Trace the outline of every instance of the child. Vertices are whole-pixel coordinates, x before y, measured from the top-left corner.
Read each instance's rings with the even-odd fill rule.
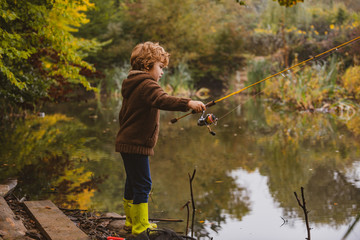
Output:
[[[159,127],[159,110],[178,111],[189,111],[190,109],[200,112],[206,109],[205,105],[201,101],[196,101],[186,98],[181,98],[170,96],[163,91],[158,82],[163,74],[163,68],[167,66],[169,61],[169,55],[158,43],[147,42],[136,45],[133,50],[130,58],[132,68],[128,75],[128,78],[123,81],[122,90],[123,101],[119,116],[120,129],[116,138],[116,151],[121,153],[125,168],[126,174],[125,192],[123,201],[126,219],[124,228],[128,231],[132,230],[132,234],[137,235],[149,228],[156,228],[156,224],[150,224],[148,220],[148,199],[152,183],[150,174],[149,159],[148,155],[154,155],[154,148],[158,139]]]

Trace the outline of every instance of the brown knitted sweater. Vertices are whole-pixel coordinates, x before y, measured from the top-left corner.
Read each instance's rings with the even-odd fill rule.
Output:
[[[153,79],[149,73],[142,71],[130,71],[128,78],[123,81],[122,87],[122,91],[123,100],[121,109],[119,115],[119,119],[120,129],[116,138],[116,151],[118,152],[139,154],[146,155],[154,155],[154,148],[158,139],[159,127],[159,119],[160,117],[159,110],[178,111],[188,111],[189,109],[187,105],[190,99],[186,98],[181,98],[170,96],[160,87],[157,81]]]

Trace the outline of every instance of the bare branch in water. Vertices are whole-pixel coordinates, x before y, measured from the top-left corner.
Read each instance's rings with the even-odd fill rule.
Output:
[[[191,202],[189,199],[186,204],[181,208],[181,210],[185,208],[186,206],[187,210],[187,218],[186,231],[186,235],[188,235],[189,223],[189,214],[190,216],[189,209],[189,205]]]
[[[196,209],[193,195],[193,191],[192,182],[195,176],[196,170],[195,168],[192,175],[191,177],[190,173],[188,173],[189,177],[190,185],[191,198],[192,208],[192,216],[191,233],[191,237],[193,237],[194,229],[194,225],[195,215]]]
[[[304,193],[304,189],[305,188],[301,187],[301,192],[302,200],[302,204],[300,201],[296,192],[294,192],[294,194],[298,203],[298,204],[303,210],[305,217],[306,226],[307,230],[308,237],[305,239],[310,240],[311,240],[310,233],[311,228],[309,226],[308,215],[309,211],[307,211],[306,207],[306,203]]]

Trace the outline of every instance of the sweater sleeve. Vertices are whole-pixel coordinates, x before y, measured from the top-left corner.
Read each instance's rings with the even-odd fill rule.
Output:
[[[168,95],[160,86],[158,83],[152,80],[150,80],[145,82],[142,88],[142,94],[145,102],[155,108],[162,109],[160,110],[177,111],[184,111],[184,112],[189,110],[188,103],[191,99],[189,98],[181,98]]]

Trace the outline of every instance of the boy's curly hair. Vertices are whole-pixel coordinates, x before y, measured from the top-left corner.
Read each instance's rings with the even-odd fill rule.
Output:
[[[131,56],[130,61],[132,68],[132,70],[138,70],[147,71],[151,69],[154,65],[154,63],[158,61],[162,63],[165,67],[167,66],[169,62],[169,58],[170,54],[168,53],[157,43],[149,42],[150,41],[142,43],[141,43],[135,46],[132,52]]]

